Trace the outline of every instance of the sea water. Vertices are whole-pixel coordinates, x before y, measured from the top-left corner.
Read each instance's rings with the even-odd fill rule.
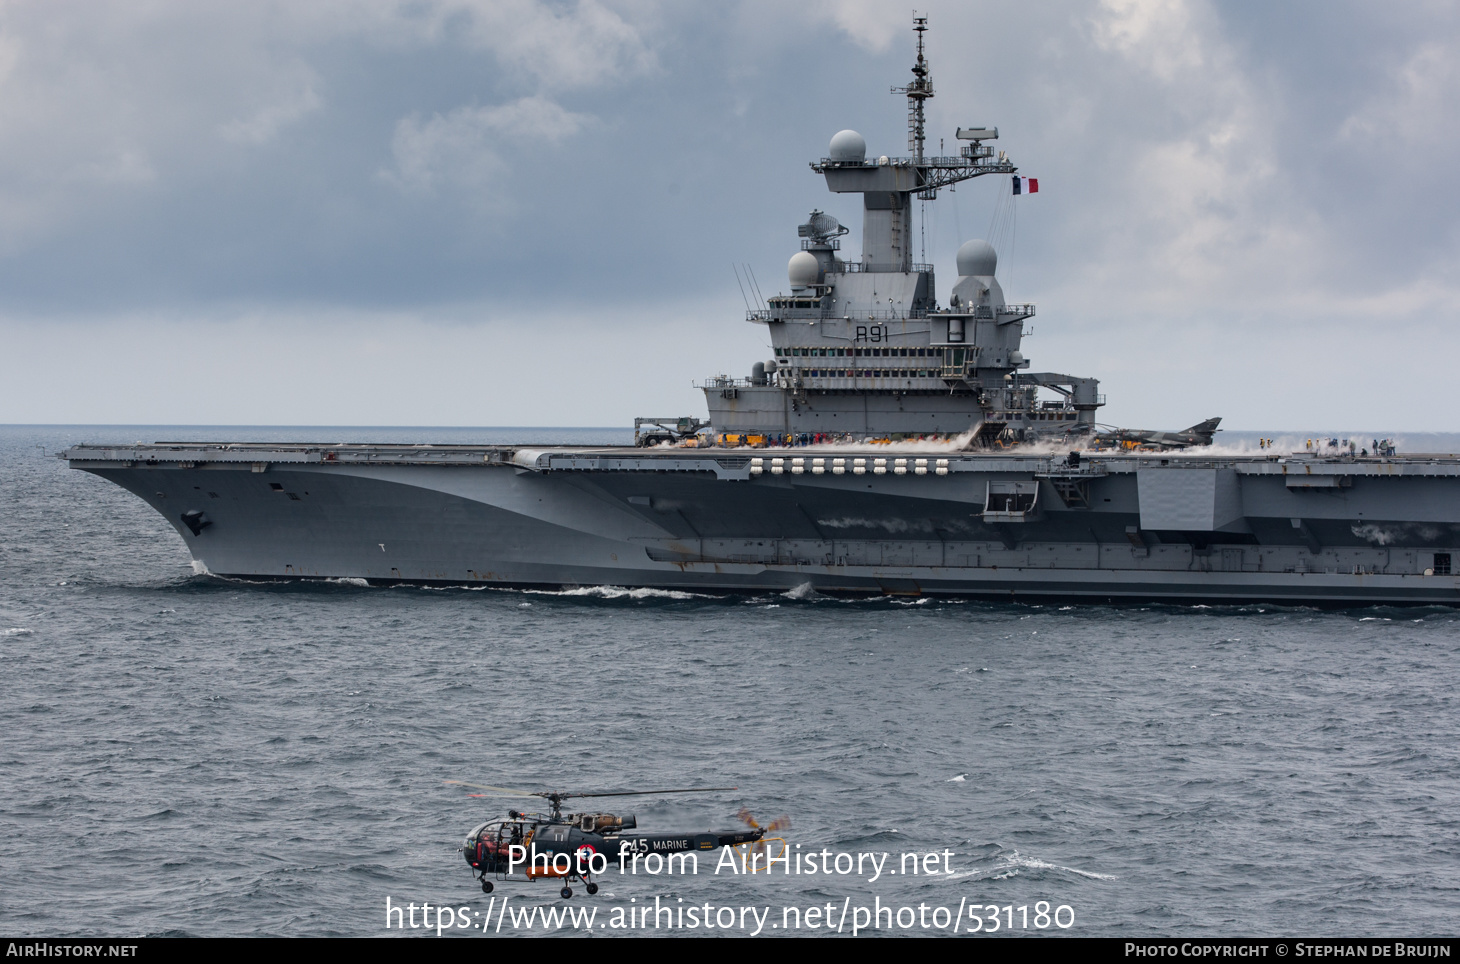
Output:
[[[366,586],[339,583],[248,584],[196,573],[174,528],[131,495],[52,454],[77,442],[228,438],[243,441],[627,442],[627,432],[548,430],[0,427],[0,933],[30,935],[434,935],[446,915],[410,912],[416,929],[385,907],[451,908],[444,932],[459,936],[574,930],[519,915],[529,908],[597,910],[586,930],[634,933],[851,933],[857,909],[887,910],[874,933],[1221,935],[1443,935],[1460,919],[1460,612],[1447,608],[1010,604],[904,598],[833,600],[810,592],[725,596],[595,586],[565,592]],[[483,894],[458,850],[468,830],[523,799],[476,796],[447,780],[561,792],[735,786],[732,792],[585,801],[656,832],[741,828],[739,808],[763,823],[784,815],[793,862],[755,874],[700,854],[698,873],[605,873],[598,896],[558,897],[558,882],[503,883]],[[1412,441],[1427,451],[1456,451],[1448,437]]]

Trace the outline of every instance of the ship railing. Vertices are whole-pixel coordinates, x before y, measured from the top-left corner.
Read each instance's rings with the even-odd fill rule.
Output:
[[[935,368],[899,369],[842,368],[838,369],[798,369],[784,370],[767,375],[766,380],[758,382],[753,379],[719,376],[693,383],[693,387],[700,390],[719,391],[769,387],[790,388],[802,385],[820,388],[857,388],[884,385],[909,385],[922,388],[933,388],[926,383],[942,379]],[[887,373],[874,375],[873,371]],[[938,391],[944,390],[939,384]]]
[[[995,156],[993,147],[978,147],[969,152],[968,148],[963,149],[968,153],[956,155],[924,156],[920,162],[914,157],[888,157],[886,163],[882,163],[880,157],[869,157],[860,161],[841,160],[825,157],[810,165],[819,173],[823,170],[873,169],[883,167],[961,168],[982,166],[979,161]]]
[[[885,369],[881,370],[841,370],[856,372],[852,375],[834,374],[835,370],[801,370],[800,378],[790,374],[780,375],[776,386],[784,389],[802,387],[823,390],[873,390],[896,389],[926,394],[930,393],[945,394],[948,390],[942,379],[935,375],[929,375],[930,369],[905,370]],[[810,371],[820,371],[812,375]]]
[[[747,312],[746,317],[748,321],[756,322],[771,323],[793,320],[822,320],[830,318],[832,314],[829,309],[815,308],[792,308],[777,307],[765,309],[754,309]]]
[[[873,309],[867,310],[848,311],[836,316],[852,322],[914,319],[920,319],[927,318],[929,313],[927,309]]]
[[[821,320],[842,319],[855,323],[867,321],[890,321],[928,318],[928,309],[877,309],[838,313],[830,309],[780,308],[751,309],[746,315],[746,321],[768,323],[790,320]]]
[[[831,270],[838,273],[858,273],[869,272],[892,273],[924,273],[933,271],[933,264],[911,264],[906,270],[901,263],[867,263],[851,261],[837,261]]]
[[[1075,465],[1070,465],[1064,458],[1040,463],[1035,477],[1051,479],[1068,479],[1072,480],[1104,477],[1109,474],[1109,468],[1104,462],[1085,458]]]
[[[778,306],[764,309],[753,309],[747,312],[747,321],[768,323],[789,320],[821,320],[833,317],[831,310],[823,308],[787,307]]]

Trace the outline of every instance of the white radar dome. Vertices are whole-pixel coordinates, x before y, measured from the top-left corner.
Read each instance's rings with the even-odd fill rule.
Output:
[[[829,158],[835,161],[862,162],[866,156],[866,143],[864,137],[854,130],[842,130],[833,136],[830,143]]]
[[[979,276],[992,276],[996,273],[997,255],[992,245],[983,240],[971,240],[964,243],[959,249],[956,256],[957,272],[960,277]]]
[[[788,274],[790,285],[794,288],[814,286],[819,283],[821,274],[820,264],[814,255],[806,251],[799,251],[790,258],[788,265]]]

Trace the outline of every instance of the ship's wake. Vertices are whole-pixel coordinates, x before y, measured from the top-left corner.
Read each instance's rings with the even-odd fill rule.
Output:
[[[1118,879],[1116,875],[1107,874],[1065,866],[1036,858],[1023,856],[1016,850],[995,855],[991,866],[977,867],[970,870],[950,873],[945,879],[973,878],[985,880],[1002,880],[1023,875],[1029,872],[1051,871],[1068,874],[1093,880],[1111,881]]]
[[[607,585],[600,585],[557,590],[528,589],[522,590],[523,594],[553,596],[563,598],[594,598],[612,600],[628,599],[633,600],[664,599],[678,600],[707,599],[717,598],[711,595],[674,590],[651,588],[631,588]]]

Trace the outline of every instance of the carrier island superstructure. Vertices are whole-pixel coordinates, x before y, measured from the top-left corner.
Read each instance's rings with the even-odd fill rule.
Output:
[[[928,157],[923,150],[923,105],[933,90],[919,30],[919,57],[908,87],[910,158],[869,157],[861,137],[844,130],[814,167],[833,191],[863,195],[862,259],[844,262],[837,253],[846,229],[818,211],[801,226],[802,249],[790,259],[790,293],[769,299],[750,319],[768,325],[775,355],[744,379],[718,378],[704,385],[715,435],[838,442],[792,447],[597,447],[169,442],[120,446],[78,445],[63,454],[71,466],[115,482],[153,506],[181,536],[198,565],[217,575],[252,579],[360,579],[373,583],[562,587],[600,585],[750,592],[808,587],[824,593],[953,594],[1015,600],[1460,604],[1460,581],[1451,564],[1460,542],[1460,460],[1453,456],[1354,455],[1346,450],[1230,455],[1199,447],[1176,452],[1088,450],[1095,412],[1102,402],[1095,379],[1029,371],[1019,341],[1033,307],[1005,303],[990,246],[972,241],[958,252],[959,279],[940,306],[931,267],[912,262],[912,203],[958,181],[989,174],[1015,176],[1013,164],[993,149],[994,129],[962,128],[957,157]],[[691,431],[703,423],[692,417],[674,424]],[[889,441],[951,435],[955,441]]]
[[[985,175],[1014,175],[1017,169],[994,145],[998,128],[958,128],[955,139],[963,145],[954,157],[925,154],[925,104],[935,93],[923,47],[924,17],[915,21],[919,45],[910,83],[893,91],[908,98],[908,157],[868,156],[864,137],[848,129],[833,136],[827,156],[811,165],[832,193],[861,195],[863,212],[862,253],[858,261],[839,257],[840,239],[849,229],[816,209],[799,229],[801,247],[788,264],[790,293],[769,298],[765,307],[749,311],[749,320],[767,324],[775,357],[755,365],[748,379],[716,378],[703,385],[714,429],[733,434],[825,434],[888,437],[968,434],[975,445],[1045,436],[1073,438],[1090,435],[1101,399],[1097,379],[1024,371],[1031,366],[1020,351],[1025,320],[1034,315],[1034,305],[1007,303],[996,277],[997,255],[990,243],[973,239],[958,249],[958,278],[946,308],[938,305],[933,266],[913,262],[913,200],[934,201],[940,190]]]

